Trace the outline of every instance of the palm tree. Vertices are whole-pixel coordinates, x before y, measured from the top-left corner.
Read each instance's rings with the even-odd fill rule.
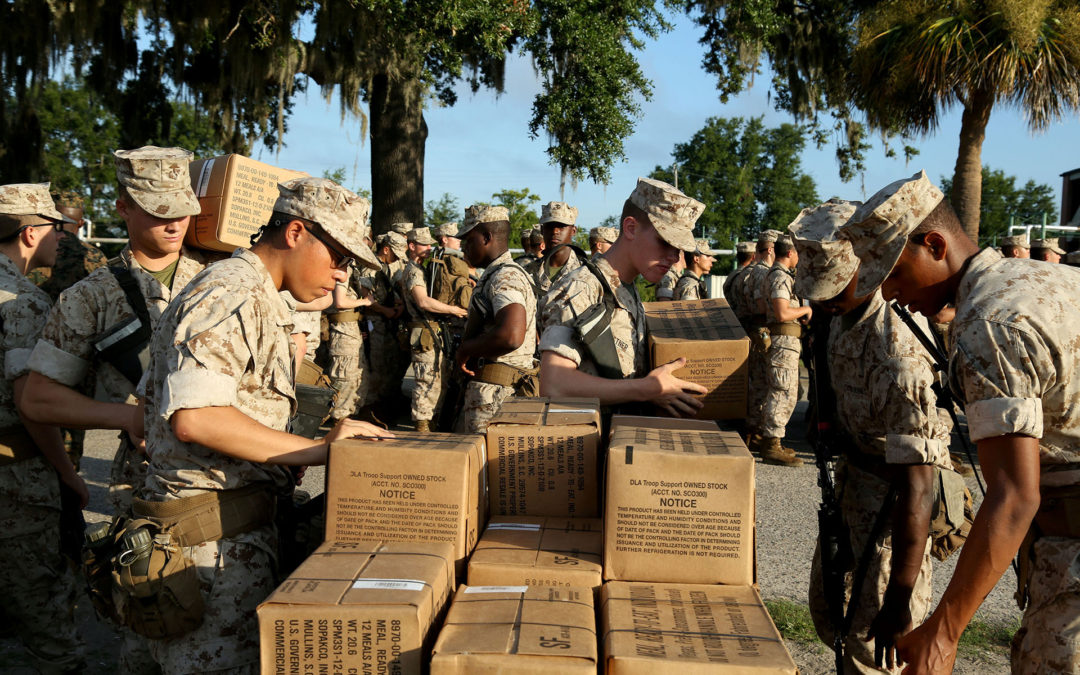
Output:
[[[977,241],[982,184],[981,148],[992,109],[1001,102],[1021,107],[1032,131],[1042,131],[1068,111],[1080,109],[1080,6],[1073,0],[888,0],[860,15],[851,71],[852,104],[865,112],[870,124],[881,129],[905,133],[928,133],[935,129],[944,110],[956,104],[963,106],[959,148],[953,179],[952,201],[966,232]]]

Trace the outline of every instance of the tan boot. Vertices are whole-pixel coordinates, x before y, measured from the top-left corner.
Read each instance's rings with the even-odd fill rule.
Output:
[[[416,426],[416,431],[420,433],[430,433],[430,420],[416,420],[415,424]]]
[[[803,461],[795,455],[794,451],[788,448],[782,447],[780,438],[763,438],[761,445],[761,455],[764,463],[774,465],[779,465],[795,467],[803,465]]]

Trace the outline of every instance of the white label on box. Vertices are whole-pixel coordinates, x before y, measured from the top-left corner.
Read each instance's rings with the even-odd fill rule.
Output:
[[[487,526],[489,530],[504,530],[527,531],[541,531],[541,524],[535,523],[491,523]]]
[[[200,172],[199,178],[197,184],[196,195],[200,198],[205,197],[207,191],[210,178],[214,166],[218,159],[214,158],[204,162]]]
[[[389,590],[397,590],[420,591],[424,590],[425,585],[423,581],[400,579],[388,579],[366,578],[354,581],[353,588],[358,589]]]
[[[465,589],[464,593],[468,594],[475,593],[524,593],[528,590],[528,586],[472,586]]]
[[[550,407],[548,411],[549,414],[556,413],[562,414],[571,413],[577,413],[594,414],[598,411],[594,408],[560,408]]]

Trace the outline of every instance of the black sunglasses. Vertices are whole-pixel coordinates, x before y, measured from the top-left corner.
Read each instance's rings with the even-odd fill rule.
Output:
[[[50,222],[31,225],[27,225],[20,227],[16,234],[17,234],[30,227],[51,227],[57,232],[63,231],[63,221],[50,220]]]
[[[324,245],[330,253],[332,258],[332,267],[337,270],[350,271],[355,267],[356,262],[351,255],[342,252],[326,238],[322,236],[316,231],[304,224],[305,230]]]

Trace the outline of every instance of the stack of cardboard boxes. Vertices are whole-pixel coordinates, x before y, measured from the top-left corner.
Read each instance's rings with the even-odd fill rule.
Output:
[[[598,401],[577,399],[510,399],[485,436],[399,433],[394,440],[349,440],[332,444],[328,468],[326,543],[259,607],[263,673],[309,672],[558,673],[796,673],[796,669],[754,586],[754,461],[736,433],[721,431],[714,422],[615,415],[605,436]]]

